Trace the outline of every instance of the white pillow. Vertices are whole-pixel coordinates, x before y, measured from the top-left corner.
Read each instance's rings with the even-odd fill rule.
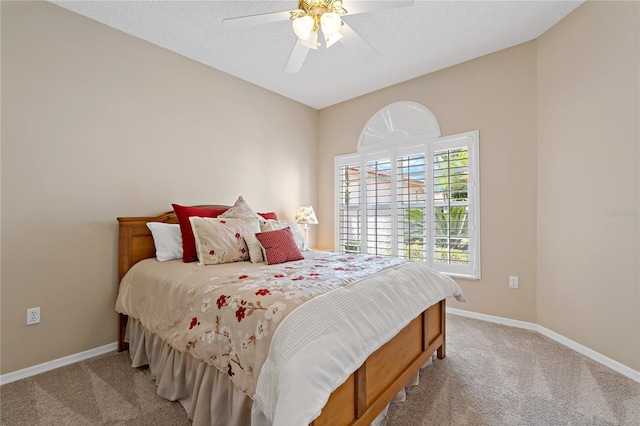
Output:
[[[261,220],[260,223],[261,232],[267,232],[281,229],[281,228],[278,221],[274,220]]]
[[[167,261],[177,259],[182,259],[183,255],[182,237],[179,225],[177,224],[170,224],[159,222],[148,222],[147,225],[152,234],[156,251],[156,257],[158,261]]]
[[[254,233],[250,234],[244,235],[245,242],[248,248],[250,261],[253,263],[257,263],[265,261],[263,254],[261,245]]]
[[[199,265],[209,265],[236,262],[249,260],[249,250],[245,240],[248,235],[254,235],[260,231],[259,221],[255,218],[211,218],[189,217],[195,239],[197,256],[198,254]]]
[[[265,221],[261,221],[260,224],[261,232],[265,232],[282,229],[288,227],[291,229],[293,236],[297,246],[300,251],[308,251],[310,250],[307,242],[302,231],[297,223],[293,222],[285,221],[281,221],[267,220]]]

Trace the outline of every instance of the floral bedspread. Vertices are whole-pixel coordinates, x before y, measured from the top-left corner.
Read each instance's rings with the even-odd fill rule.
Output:
[[[115,310],[139,320],[144,327],[157,334],[177,350],[187,352],[227,373],[238,389],[252,396],[255,392],[260,370],[267,356],[274,331],[283,318],[304,302],[382,270],[406,262],[400,259],[363,255],[348,255],[324,252],[304,252],[305,260],[276,265],[256,264],[245,262],[207,266],[185,264],[180,261],[158,262],[152,258],[137,263],[122,280]]]

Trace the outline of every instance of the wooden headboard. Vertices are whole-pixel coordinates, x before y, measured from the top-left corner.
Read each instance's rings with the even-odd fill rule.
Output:
[[[170,211],[157,216],[143,217],[118,217],[119,227],[118,284],[131,267],[143,259],[155,257],[155,248],[151,232],[146,225],[149,222],[157,222],[178,224],[178,220],[174,211]],[[127,316],[120,314],[119,323],[119,332],[118,351],[126,350],[128,345],[124,342],[124,334],[126,328]],[[231,207],[227,205],[201,205],[195,207],[200,207],[220,209],[227,209]]]

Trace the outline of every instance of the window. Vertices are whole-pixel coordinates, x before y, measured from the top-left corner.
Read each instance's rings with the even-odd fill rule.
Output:
[[[403,141],[383,150],[377,145],[375,151],[337,156],[335,160],[336,186],[336,251],[352,253],[366,253],[384,256],[396,256],[415,261],[423,261],[443,273],[473,278],[480,278],[478,150],[479,133],[475,131],[446,137],[431,138],[425,142]]]
[[[432,190],[431,228],[433,237],[433,262],[438,270],[457,275],[466,275],[479,278],[479,207],[478,164],[478,132],[445,141],[441,140],[430,145],[430,155],[432,162],[431,177],[430,181]]]

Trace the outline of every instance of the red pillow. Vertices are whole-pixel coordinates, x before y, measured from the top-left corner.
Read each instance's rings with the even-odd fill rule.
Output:
[[[305,259],[304,258],[295,242],[291,229],[288,227],[280,230],[263,232],[255,235],[264,249],[264,253],[267,264],[276,264]]]
[[[269,212],[265,213],[256,213],[264,219],[267,220],[278,220],[275,212]]]
[[[198,207],[190,207],[172,204],[178,220],[182,236],[183,254],[183,262],[187,263],[198,260],[195,242],[195,238],[192,229],[189,217],[194,216],[200,217],[215,218],[226,211],[226,209],[218,209]]]

